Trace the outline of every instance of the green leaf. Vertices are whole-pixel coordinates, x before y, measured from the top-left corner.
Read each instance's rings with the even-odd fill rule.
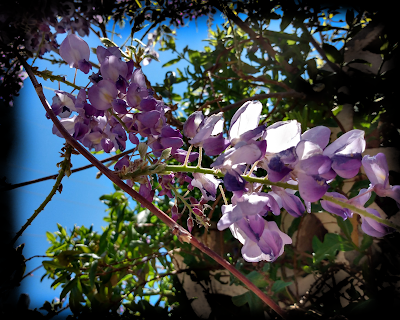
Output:
[[[360,63],[368,65],[370,68],[372,65],[373,64],[365,60],[361,59],[354,59],[350,61],[345,63],[344,66],[348,65],[352,63]]]
[[[93,288],[94,288],[96,275],[98,264],[98,260],[94,260],[92,264],[89,273],[89,279],[90,287]]]
[[[56,238],[54,234],[48,231],[46,231],[46,236],[48,241],[52,243],[56,241]]]
[[[66,284],[66,285],[63,289],[60,295],[60,298],[58,299],[62,300],[72,289],[72,288],[76,287],[77,283],[77,278],[76,276],[73,280]]]
[[[306,265],[305,267],[304,265],[302,269],[307,273],[311,274],[313,270],[311,267]]]
[[[314,80],[317,76],[318,72],[317,65],[315,59],[311,59],[307,61],[307,71],[310,78]]]
[[[260,314],[262,314],[264,306],[264,304],[260,298],[255,294],[250,291],[238,296],[232,297],[232,300],[233,304],[239,307],[244,305],[247,303],[249,304],[250,310],[252,314],[252,316]]]
[[[343,251],[349,251],[354,249],[354,245],[339,235],[331,233],[325,235],[323,243],[317,245],[317,248],[314,248],[314,240],[316,237],[313,238],[313,242],[314,256],[313,260],[314,264],[319,264],[322,260],[327,259],[333,260],[335,257],[338,250]],[[318,240],[317,238],[318,242],[321,242]]]
[[[351,236],[353,229],[353,227],[351,222],[349,219],[343,220],[343,218],[339,216],[337,216],[336,219],[339,226],[341,228],[345,235],[347,239],[351,241]]]
[[[370,236],[366,234],[364,234],[363,237],[360,247],[360,251],[361,250],[363,251],[367,249],[372,245],[373,241],[373,237]]]
[[[150,54],[146,54],[145,56],[144,54],[144,58],[149,58],[154,60],[158,62],[160,62],[158,58],[159,57],[157,57],[154,55]]]
[[[349,192],[349,198],[352,198],[358,195],[359,191],[362,189],[367,189],[369,186],[370,182],[367,180],[359,180],[361,181],[356,181],[351,188]]]
[[[56,279],[50,286],[51,287],[54,289],[58,287],[61,283],[64,283],[68,275],[68,273],[64,273],[64,274]]]
[[[200,52],[189,49],[188,52],[189,58],[191,62],[192,63],[194,64],[199,61],[201,57]]]
[[[268,284],[263,275],[256,271],[251,271],[246,277],[255,285],[260,288],[266,287]]]
[[[107,38],[100,38],[100,41],[107,47],[117,47],[117,46],[114,42]]]
[[[314,236],[312,240],[312,247],[314,251],[314,252],[318,251],[321,246],[322,246],[322,242],[316,237],[318,236]]]
[[[97,253],[101,255],[105,250],[107,246],[109,236],[110,228],[109,226],[103,233],[100,238],[99,244],[99,248]]]
[[[294,282],[286,282],[282,280],[278,280],[276,281],[275,281],[271,289],[272,291],[277,293],[281,291],[286,287],[292,284]]]
[[[281,19],[280,30],[283,31],[287,28],[292,21],[294,17],[293,14],[289,13],[285,13]]]
[[[268,263],[267,263],[263,266],[263,270],[261,271],[265,272],[269,272],[271,265]]]
[[[97,260],[101,258],[97,255],[93,253],[82,253],[77,255],[78,257],[87,258],[92,258]]]
[[[162,67],[167,67],[172,65],[180,61],[181,59],[181,57],[177,57],[179,58],[173,59],[171,60],[162,65]]]
[[[234,305],[239,307],[245,305],[247,302],[247,291],[246,293],[236,296],[232,297],[232,301]]]
[[[138,43],[144,47],[146,47],[146,44],[141,41],[140,39],[134,38],[131,40],[134,41]]]
[[[333,46],[326,43],[324,43],[322,47],[325,52],[326,56],[327,56],[328,60],[334,63],[341,63],[343,60],[342,54]]]
[[[264,302],[263,304],[263,302],[254,292],[250,291],[245,294],[247,294],[247,298],[252,316],[258,318],[263,315]]]
[[[243,62],[241,62],[240,66],[242,71],[248,74],[253,74],[259,72],[259,70],[253,66]]]
[[[162,28],[165,33],[172,33],[172,31],[168,26],[164,25],[162,25]]]

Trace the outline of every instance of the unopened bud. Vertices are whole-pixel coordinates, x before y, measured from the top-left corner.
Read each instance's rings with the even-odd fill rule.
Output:
[[[187,221],[187,226],[190,233],[191,233],[194,225],[194,222],[192,217],[189,217]]]
[[[147,150],[147,144],[142,142],[140,143],[139,143],[138,147],[138,151],[140,155],[141,159],[145,159],[146,158]]]
[[[204,213],[198,208],[193,208],[193,211],[196,216],[200,217],[204,217]]]
[[[165,160],[169,158],[171,154],[172,147],[170,147],[162,151],[160,159],[160,161],[163,160]]]
[[[175,204],[171,209],[171,218],[175,221],[177,221],[181,216],[181,214],[179,214],[178,209],[178,208]]]

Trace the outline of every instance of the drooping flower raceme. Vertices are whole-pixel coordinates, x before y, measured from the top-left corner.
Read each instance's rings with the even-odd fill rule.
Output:
[[[350,130],[328,146],[331,133],[325,126],[314,127],[301,134],[301,124],[295,120],[281,121],[269,126],[259,124],[263,105],[258,101],[250,101],[243,104],[232,117],[228,134],[223,133],[224,121],[223,112],[206,117],[198,110],[189,116],[183,127],[183,133],[194,148],[199,147],[207,156],[215,157],[211,167],[225,174],[223,180],[225,189],[233,193],[230,204],[222,205],[222,216],[217,225],[219,230],[230,228],[233,235],[243,244],[242,253],[245,260],[250,262],[265,261],[273,262],[283,253],[284,245],[292,243],[290,237],[281,231],[275,222],[268,220],[267,214],[279,215],[282,208],[295,217],[299,217],[325,194],[348,201],[345,197],[335,192],[328,192],[330,182],[338,175],[344,178],[355,177],[362,163],[371,182],[370,188],[349,202],[377,216],[379,212],[363,207],[373,189],[379,196],[388,196],[400,202],[400,186],[389,186],[387,165],[384,156],[366,157],[361,161],[361,154],[365,148],[364,133],[360,130]],[[80,90],[77,97],[62,91],[57,91],[51,107],[70,134],[88,148],[104,152],[123,151],[128,140],[136,145],[141,159],[132,160],[127,155],[119,161],[114,168],[130,187],[139,184],[139,193],[151,202],[155,195],[154,174],[159,174],[157,180],[161,189],[158,194],[173,198],[175,190],[172,185],[187,183],[188,193],[197,187],[202,194],[201,200],[190,197],[185,207],[190,206],[190,214],[186,224],[191,232],[195,221],[201,225],[208,226],[208,218],[204,211],[209,206],[206,202],[215,200],[218,186],[223,182],[212,174],[180,172],[161,172],[169,155],[181,163],[187,158],[190,163],[200,157],[199,153],[183,150],[184,138],[178,129],[169,125],[168,106],[155,95],[141,69],[135,68],[133,61],[125,62],[118,47],[103,48],[99,46],[96,51],[100,70],[90,76],[91,86]],[[61,57],[72,67],[88,73],[91,67],[89,60],[90,52],[86,43],[75,35],[68,35],[60,49]],[[292,189],[269,185],[270,192],[262,192],[264,185],[247,181],[251,177],[259,176],[260,167],[268,172],[266,178],[273,182],[283,182],[297,186],[303,202]],[[383,236],[392,230],[370,218],[362,217],[362,230],[373,236]],[[350,210],[324,200],[320,202],[324,209],[345,219],[353,215]],[[177,211],[177,199],[171,211],[174,220],[180,219],[182,212]],[[61,136],[57,129],[53,128],[54,133]]]

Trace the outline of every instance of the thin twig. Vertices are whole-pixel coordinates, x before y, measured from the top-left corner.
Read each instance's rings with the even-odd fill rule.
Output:
[[[33,214],[27,221],[24,225],[16,234],[12,241],[13,245],[16,241],[22,234],[26,229],[50,201],[60,186],[61,185],[61,181],[65,174],[66,170],[69,170],[70,164],[70,160],[72,149],[71,145],[67,145],[64,157],[65,157],[65,160],[61,163],[61,167],[56,181],[51,191],[40,206],[37,208]]]
[[[35,268],[31,271],[24,275],[21,280],[25,279],[27,277],[33,273],[35,271],[41,268],[42,267],[44,266],[42,265],[39,266]]]
[[[52,175],[33,180],[11,185],[6,187],[7,189],[5,190],[10,190],[36,183],[48,180],[55,179],[58,177],[58,174],[53,174],[55,175]],[[115,160],[120,158],[136,150],[136,148],[133,148],[121,153],[99,161],[104,164],[106,162]],[[93,163],[88,165],[84,166],[71,170],[71,174],[77,172],[82,171],[89,168],[94,167]]]
[[[310,33],[304,24],[301,26],[304,33],[309,39],[309,40],[314,47],[321,56],[324,61],[326,61],[326,62],[334,72],[338,73],[342,73],[342,69],[336,64],[330,61],[327,57],[324,50],[320,47],[314,38]]]
[[[226,111],[234,108],[239,107],[244,103],[248,101],[259,100],[265,99],[273,97],[288,98],[298,98],[305,99],[306,97],[305,93],[301,93],[294,91],[290,91],[286,92],[278,92],[265,94],[261,94],[255,95],[251,97],[246,98],[235,103],[224,107],[223,106],[222,111]],[[213,114],[219,112],[219,110],[215,110],[209,114]]]
[[[227,6],[223,6],[222,11],[225,12],[226,16],[230,19],[239,27],[249,35],[251,39],[257,42],[268,54],[272,58],[279,64],[283,66],[286,71],[290,73],[295,73],[297,70],[297,68],[290,65],[287,61],[283,59],[279,59],[279,63],[276,57],[278,54],[273,48],[269,42],[269,41],[262,37],[261,37],[254,32],[252,28],[251,28],[243,21]]]

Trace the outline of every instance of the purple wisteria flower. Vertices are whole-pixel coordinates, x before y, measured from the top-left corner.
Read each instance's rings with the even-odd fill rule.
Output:
[[[361,227],[364,232],[369,235],[375,237],[382,237],[394,231],[394,229],[382,224],[371,218],[365,217],[361,215],[362,222]],[[378,211],[372,208],[364,208],[365,203],[370,199],[371,193],[366,189],[362,189],[359,191],[359,195],[350,200],[351,203],[361,208],[369,213],[381,218],[381,217]]]
[[[208,201],[210,200],[214,202],[216,198],[216,194],[218,186],[222,181],[220,179],[216,179],[213,174],[193,173],[193,180],[191,181],[191,185],[198,188],[201,192],[204,200]]]
[[[87,75],[92,67],[89,61],[90,53],[90,49],[86,42],[74,34],[70,34],[63,41],[60,46],[59,52],[64,61],[65,61],[69,64],[71,68],[78,68]]]
[[[263,158],[258,165],[268,171],[268,179],[273,182],[278,182],[285,178],[293,170],[289,165],[294,163],[297,160],[295,152],[295,148],[301,138],[301,125],[295,120],[288,121],[280,121],[268,127],[263,135],[263,139],[265,139],[267,146],[265,158]]]
[[[232,147],[217,157],[211,167],[218,169],[225,173],[224,182],[228,191],[235,191],[244,190],[245,186],[244,180],[239,176],[244,173],[241,169],[242,165],[248,164],[252,164],[262,159],[265,155],[267,144],[265,140],[260,141],[256,141],[264,132],[265,126],[257,127],[259,122],[262,106],[260,102],[256,101],[251,101],[243,104],[233,116],[229,132],[229,142]]]
[[[299,193],[303,199],[310,202],[314,202],[320,199],[325,194],[329,187],[323,174],[328,174],[331,170],[332,160],[328,157],[323,155],[323,149],[317,144],[307,140],[301,140],[296,147],[296,153],[298,160],[293,169],[293,173],[296,175],[299,187]]]
[[[287,189],[275,186],[271,186],[272,190],[269,194],[273,196],[278,203],[279,207],[283,207],[288,213],[295,217],[300,217],[305,211],[305,206],[298,197],[294,195],[295,190]]]
[[[243,135],[257,128],[259,124],[262,108],[262,104],[258,101],[249,101],[245,103],[237,110],[232,118],[229,131],[229,139],[232,146],[236,145],[240,141],[244,140]],[[245,136],[245,140],[256,139],[261,136],[265,127],[260,127],[261,131],[255,132],[253,137]]]
[[[194,112],[188,119],[185,123],[184,128],[184,133],[187,137],[192,138],[189,143],[197,147],[202,147],[205,153],[210,156],[214,156],[219,154],[225,150],[229,146],[229,141],[223,137],[223,117],[222,119],[223,113],[221,112],[205,119],[201,112]]]
[[[88,93],[88,97],[90,102],[96,109],[101,110],[106,110],[112,107],[112,102],[118,96],[118,91],[114,83],[109,80],[103,80],[98,83],[94,85],[89,89]]]
[[[346,208],[334,203],[327,200],[321,200],[320,202],[323,209],[331,213],[339,216],[343,218],[343,220],[347,220],[345,219],[350,218],[353,216],[353,212],[350,211],[350,209]],[[339,193],[335,192],[327,192],[326,194],[327,196],[331,196],[339,199],[348,200],[345,196]]]
[[[77,111],[75,107],[75,104],[76,98],[70,94],[66,92],[58,90],[55,91],[56,95],[53,98],[51,107],[55,115],[57,115],[62,118],[66,118],[70,116],[73,111]]]
[[[371,183],[369,189],[374,190],[377,195],[381,197],[388,197],[393,198],[396,202],[398,207],[400,208],[400,186],[391,186],[389,183],[389,171],[386,159],[386,156],[382,153],[378,153],[377,155],[372,157],[367,155],[363,157],[362,162],[365,172],[367,176]]]
[[[200,111],[194,111],[188,118],[185,122],[183,128],[184,134],[187,138],[191,138],[191,139],[195,137],[200,127],[203,123],[204,119],[204,114]]]
[[[328,156],[332,161],[332,169],[340,176],[344,178],[352,178],[358,173],[361,166],[361,155],[363,151],[364,153],[366,143],[364,137],[364,131],[355,129],[345,133],[324,149],[323,154],[324,156]]]
[[[252,216],[248,216],[231,225],[230,228],[232,235],[240,241],[243,245],[241,252],[244,259],[249,262],[258,262],[263,260],[269,262],[275,261],[284,251],[284,244],[292,244],[292,239],[280,230],[274,221],[266,221],[259,215]]]
[[[186,158],[188,152],[185,150],[181,149],[177,149],[173,157],[174,158],[179,162],[183,164]],[[188,158],[188,163],[190,163],[194,161],[199,157],[199,153],[195,152],[191,152]]]
[[[275,215],[280,215],[280,207],[275,199],[272,195],[266,193],[258,192],[259,193],[244,194],[239,198],[235,196],[231,199],[233,204],[227,205],[223,205],[222,208],[223,215],[219,221],[217,225],[218,230],[223,230],[227,228],[234,223],[247,216],[257,215],[258,214],[262,216],[266,215],[270,211]]]

